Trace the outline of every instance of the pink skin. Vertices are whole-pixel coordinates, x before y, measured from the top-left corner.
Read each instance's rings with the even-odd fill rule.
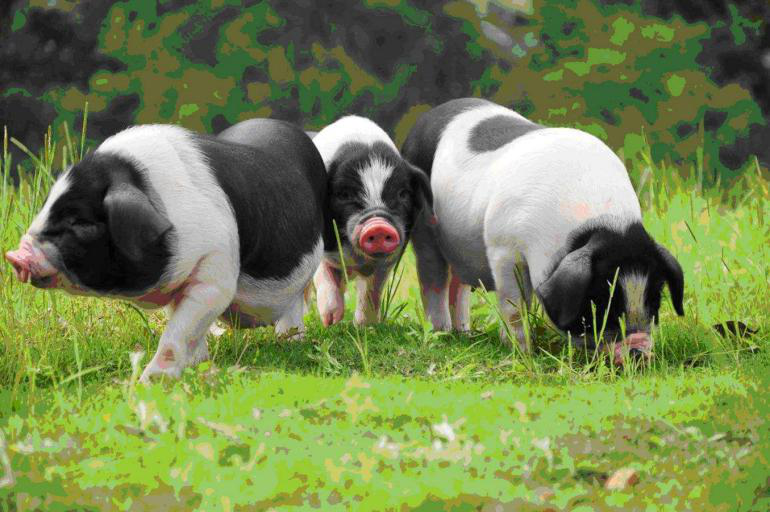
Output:
[[[648,333],[639,332],[627,336],[622,342],[606,345],[606,350],[612,354],[616,365],[622,366],[624,362],[624,356],[632,349],[636,349],[641,352],[645,359],[649,360],[652,356],[651,352],[652,346],[652,340]]]
[[[13,266],[17,279],[24,284],[32,278],[39,279],[53,277],[45,287],[50,288],[56,287],[59,281],[57,269],[49,262],[32,237],[28,235],[23,235],[18,250],[6,252],[5,259]]]
[[[355,228],[353,237],[358,239],[358,244],[362,251],[369,256],[389,254],[393,253],[400,245],[400,237],[396,228],[381,217],[373,217]]]
[[[453,274],[450,280],[449,287],[449,296],[448,298],[450,307],[456,307],[458,291],[460,287],[461,283],[458,277]]]
[[[152,307],[162,307],[170,305],[174,308],[178,307],[181,302],[186,296],[187,289],[201,282],[195,277],[197,273],[199,265],[196,265],[188,278],[184,281],[178,284],[172,284],[159,289],[153,290],[143,295],[132,299],[142,305]]]
[[[322,268],[326,278],[332,285],[328,293],[334,294],[333,299],[337,307],[323,314],[321,318],[323,325],[326,327],[341,321],[344,314],[344,297],[341,283],[342,277],[342,272],[338,269],[334,267],[326,261],[322,261]]]

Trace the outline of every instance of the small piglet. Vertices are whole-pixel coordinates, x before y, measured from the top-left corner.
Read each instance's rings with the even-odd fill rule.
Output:
[[[382,287],[389,273],[406,246],[415,217],[423,210],[432,210],[432,197],[427,176],[421,171],[402,159],[395,145],[384,131],[372,121],[358,116],[347,116],[320,130],[313,138],[326,166],[329,181],[327,198],[331,216],[337,227],[346,270],[356,276],[358,299],[355,314],[355,322],[360,325],[378,321]],[[344,312],[344,296],[343,270],[335,234],[331,234],[334,245],[327,245],[323,261],[314,277],[319,312],[323,324],[327,326],[340,321]]]
[[[6,254],[19,280],[40,288],[61,289],[74,294],[107,296],[128,300],[146,308],[166,307],[170,317],[156,353],[142,374],[143,381],[156,374],[178,376],[185,367],[208,358],[206,335],[217,316],[243,326],[275,324],[277,334],[303,332],[303,293],[323,255],[322,235],[326,180],[324,165],[311,140],[301,130],[278,121],[265,120],[254,127],[249,136],[266,142],[250,146],[202,135],[171,125],[134,126],[107,139],[92,153],[63,173],[55,182],[44,205],[21,240],[19,248]]]
[[[424,306],[436,330],[470,329],[469,306],[470,290],[481,283],[489,290],[496,290],[503,317],[521,344],[524,338],[517,307],[522,298],[528,303],[534,289],[556,327],[585,342],[593,342],[594,329],[599,332],[607,311],[606,333],[611,339],[619,335],[624,320],[626,339],[614,346],[614,359],[619,363],[627,350],[640,355],[651,354],[651,326],[657,321],[663,284],[668,284],[676,313],[683,315],[683,273],[675,257],[652,239],[643,226],[639,202],[620,158],[596,137],[575,129],[542,127],[506,108],[481,99],[468,98],[449,101],[425,113],[416,123],[403,145],[403,157],[430,174],[437,225],[422,221],[415,225],[413,239]],[[616,284],[611,298],[610,287],[619,268]]]

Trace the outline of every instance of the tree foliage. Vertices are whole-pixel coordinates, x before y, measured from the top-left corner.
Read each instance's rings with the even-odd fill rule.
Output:
[[[646,137],[652,149],[652,159],[693,162],[702,157],[712,176],[732,174],[753,152],[770,162],[770,150],[757,143],[757,134],[770,135],[759,104],[741,81],[716,84],[703,61],[703,48],[713,46],[713,34],[732,34],[734,48],[756,39],[767,28],[733,8],[728,11],[729,20],[719,23],[689,22],[678,15],[651,16],[635,4],[604,4],[594,0],[536,1],[529,7],[516,2],[397,0],[319,0],[239,2],[230,0],[145,2],[137,0],[118,2],[59,2],[54,9],[33,1],[11,10],[10,30],[4,30],[6,71],[0,74],[0,121],[33,146],[46,124],[78,123],[86,99],[90,105],[89,136],[96,141],[132,123],[170,122],[213,133],[250,116],[275,116],[317,129],[348,112],[371,116],[401,141],[420,112],[451,98],[470,95],[487,97],[549,125],[570,125],[595,133],[630,159],[636,158]],[[19,119],[24,112],[33,114],[33,122]]]

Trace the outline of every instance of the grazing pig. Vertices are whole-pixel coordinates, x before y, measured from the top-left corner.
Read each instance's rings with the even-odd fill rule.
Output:
[[[170,317],[157,351],[142,375],[143,381],[156,374],[178,376],[185,367],[208,358],[206,335],[217,316],[244,326],[275,324],[277,334],[303,332],[303,292],[324,253],[322,235],[326,180],[324,165],[310,139],[301,130],[277,121],[263,121],[251,134],[256,138],[264,137],[267,142],[252,148],[168,125],[135,126],[106,139],[96,150],[62,174],[53,185],[46,201],[20,242],[19,249],[5,254],[20,280],[41,288],[60,289],[77,294],[106,296],[129,300],[147,308],[166,307]]]
[[[358,299],[355,314],[355,322],[360,325],[378,321],[382,287],[389,273],[406,246],[415,217],[423,209],[432,210],[432,197],[427,176],[401,158],[395,145],[384,131],[372,121],[358,116],[347,116],[324,128],[312,138],[326,165],[329,181],[327,198],[331,216],[337,227],[346,269],[356,276]],[[323,324],[327,326],[340,321],[344,312],[344,289],[343,268],[336,242],[326,247],[324,259],[314,277],[319,312]]]
[[[412,233],[424,306],[435,329],[464,331],[470,328],[469,303],[471,289],[480,283],[497,293],[503,317],[520,343],[524,337],[517,310],[521,298],[528,304],[533,289],[556,327],[589,344],[593,341],[594,327],[599,332],[604,315],[608,311],[605,333],[611,338],[620,334],[623,320],[627,337],[613,346],[616,362],[629,349],[636,354],[649,354],[652,343],[649,330],[657,320],[663,284],[668,283],[676,313],[683,315],[683,273],[675,257],[653,240],[643,227],[640,206],[622,161],[598,138],[576,129],[542,127],[508,109],[482,99],[467,98],[449,101],[425,113],[416,123],[402,147],[404,157],[430,175],[437,225],[420,218]],[[610,301],[610,284],[619,268],[619,275]],[[595,324],[591,304],[596,306]],[[501,336],[506,339],[506,329],[501,329]]]

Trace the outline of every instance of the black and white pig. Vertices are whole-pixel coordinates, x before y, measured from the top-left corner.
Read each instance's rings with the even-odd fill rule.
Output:
[[[314,136],[313,140],[326,166],[329,181],[327,199],[331,217],[337,226],[346,269],[356,277],[357,295],[355,322],[360,325],[379,321],[381,291],[386,278],[407,244],[415,217],[421,211],[432,211],[432,197],[427,175],[402,159],[395,145],[386,133],[373,121],[357,116],[347,116],[324,128]],[[326,326],[339,322],[344,315],[344,277],[335,235],[335,243],[326,247],[324,258],[314,277],[318,308],[322,322]]]
[[[528,304],[534,290],[556,327],[585,342],[593,343],[594,316],[590,304],[596,305],[597,332],[608,307],[606,333],[611,340],[620,334],[623,320],[627,336],[622,343],[603,345],[613,349],[616,362],[626,353],[650,355],[652,343],[650,331],[658,316],[663,284],[668,284],[676,313],[683,315],[683,273],[674,256],[652,239],[643,226],[640,205],[625,168],[619,158],[598,138],[576,129],[543,127],[504,107],[482,99],[468,98],[449,101],[431,110],[419,118],[402,147],[404,157],[430,175],[437,225],[420,219],[412,233],[424,306],[435,329],[464,331],[470,328],[469,305],[471,288],[481,284],[497,293],[502,314],[521,345],[523,334],[517,307],[522,295]],[[618,268],[617,284],[610,302],[610,285]],[[517,268],[523,282],[517,281]]]
[[[303,332],[303,293],[323,255],[322,237],[326,174],[320,155],[304,132],[278,121],[263,121],[251,134],[267,142],[256,147],[229,142],[169,125],[150,125],[131,127],[105,140],[96,150],[62,174],[52,186],[48,198],[20,242],[19,248],[6,254],[19,279],[40,288],[59,289],[76,294],[107,296],[129,300],[147,308],[166,307],[170,317],[157,351],[142,375],[143,381],[156,374],[179,375],[184,368],[208,358],[206,334],[217,317],[245,326],[275,324],[277,334]]]

